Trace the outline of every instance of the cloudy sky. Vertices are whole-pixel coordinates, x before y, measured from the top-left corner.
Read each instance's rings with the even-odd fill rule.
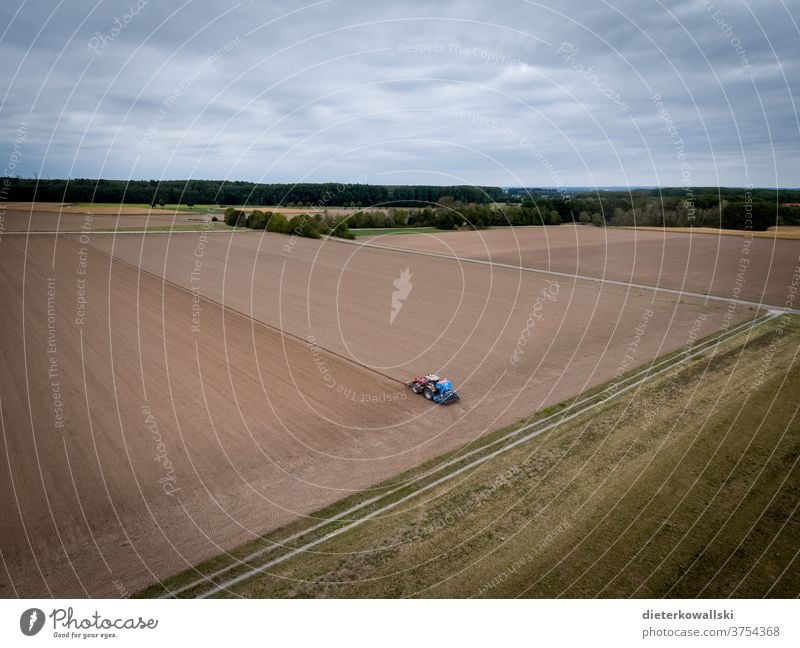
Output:
[[[46,177],[205,178],[275,182],[357,180],[364,183],[483,184],[507,186],[652,185],[800,186],[800,0],[645,0],[389,2],[350,0],[297,1],[155,0],[4,0],[0,5],[0,50],[2,159],[16,175]]]

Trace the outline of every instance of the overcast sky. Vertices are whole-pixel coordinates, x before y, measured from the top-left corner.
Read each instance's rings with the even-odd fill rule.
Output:
[[[482,184],[508,186],[653,185],[800,186],[800,0],[719,0],[505,1],[403,2],[332,0],[319,2],[194,0],[4,1],[0,5],[2,167],[22,176],[158,179],[208,178],[270,182],[339,181],[386,184]]]

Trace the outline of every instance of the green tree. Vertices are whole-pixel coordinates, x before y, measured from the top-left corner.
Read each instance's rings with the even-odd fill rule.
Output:
[[[258,230],[262,230],[266,228],[268,219],[266,214],[259,210],[254,210],[250,215],[247,221],[247,226],[252,229]]]
[[[312,219],[308,214],[302,214],[295,217],[289,222],[290,228],[290,233],[307,238],[318,239],[322,237],[316,225]]]
[[[456,228],[456,223],[453,214],[453,212],[448,209],[444,209],[437,213],[436,220],[436,228],[444,230],[452,230]]]
[[[247,217],[245,213],[232,207],[228,207],[225,212],[225,223],[230,226],[243,227],[247,226]]]
[[[288,220],[284,214],[267,212],[268,216],[268,221],[266,227],[267,231],[278,233],[288,233],[290,229],[290,225]]]
[[[357,237],[349,230],[348,224],[346,219],[342,219],[335,223],[334,227],[331,230],[329,235],[349,240],[353,240]]]

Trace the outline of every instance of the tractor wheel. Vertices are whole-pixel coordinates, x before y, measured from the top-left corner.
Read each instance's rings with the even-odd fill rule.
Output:
[[[433,396],[434,396],[433,392],[429,387],[425,387],[427,388],[424,388],[423,393],[424,397],[428,400],[433,400]]]

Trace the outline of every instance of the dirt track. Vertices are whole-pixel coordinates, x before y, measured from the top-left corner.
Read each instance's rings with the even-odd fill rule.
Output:
[[[363,239],[393,247],[421,250],[542,269],[679,289],[730,298],[736,296],[737,278],[744,258],[743,283],[739,297],[746,300],[783,305],[800,252],[800,245],[796,241],[755,238],[749,243],[740,237],[691,234],[582,226],[563,225],[555,227],[507,228],[481,231],[421,234]]]
[[[52,269],[55,236],[5,237],[0,240],[0,286],[3,364],[16,369],[0,376],[4,440],[0,486],[7,518],[0,533],[3,562],[2,595],[120,595],[179,569],[398,472],[613,376],[618,367],[630,368],[685,344],[700,313],[707,316],[696,334],[703,337],[720,327],[725,307],[675,303],[675,299],[578,282],[553,286],[541,275],[458,264],[449,261],[270,234],[222,234],[92,236],[90,248],[74,237],[59,236]],[[399,400],[406,394],[394,378],[439,368],[454,377],[464,400],[449,408],[431,407],[421,399]],[[407,266],[414,286],[391,325],[393,283]],[[78,270],[82,257],[87,269],[84,291],[88,304],[84,321],[78,326]],[[510,358],[533,313],[542,315],[531,328],[517,363]],[[57,426],[52,384],[55,379],[63,406],[64,427]],[[48,306],[54,316],[55,353],[48,353]],[[235,309],[301,338],[287,336],[235,313]],[[752,309],[736,309],[731,322],[754,315]],[[54,303],[48,304],[48,276],[55,277]],[[47,375],[53,356],[59,368],[54,379]],[[229,308],[193,298],[192,290]],[[323,349],[375,368],[373,372]],[[650,311],[640,341],[635,332]],[[180,288],[148,273],[164,276]]]

